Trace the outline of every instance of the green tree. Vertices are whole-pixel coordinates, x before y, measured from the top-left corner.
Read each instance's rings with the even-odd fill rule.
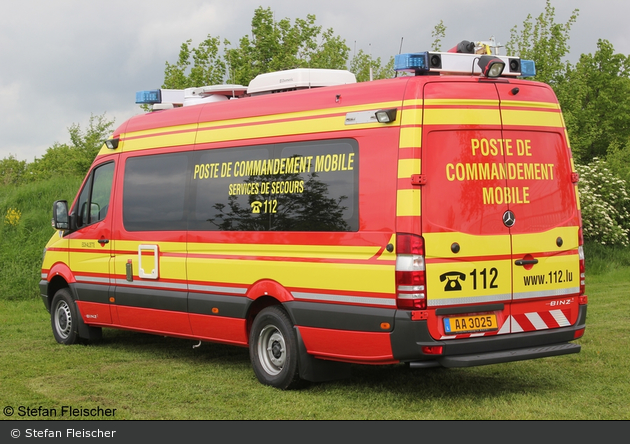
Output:
[[[434,39],[431,46],[431,50],[437,52],[441,51],[441,44],[443,37],[445,39],[446,27],[441,19],[440,21],[434,28],[431,35]]]
[[[274,21],[274,15],[271,9],[259,7],[255,11],[251,22],[252,34],[251,38],[247,35],[241,38],[238,47],[226,50],[226,58],[228,62],[230,83],[246,85],[256,76],[263,73],[298,68],[315,68],[344,69],[350,49],[340,37],[334,35],[331,28],[322,34],[321,27],[315,25],[316,16],[309,14],[306,19],[296,19],[293,25],[287,17],[279,21]]]
[[[18,161],[15,156],[11,154],[6,158],[0,160],[0,185],[6,186],[9,185],[17,185],[22,182],[26,172],[27,165],[26,161]]]
[[[222,84],[226,74],[226,64],[221,55],[221,43],[219,37],[213,37],[209,34],[206,39],[199,44],[197,48],[191,48],[192,40],[188,40],[181,45],[177,63],[171,64],[167,61],[164,76],[163,88],[176,89],[184,89],[189,87],[193,87],[217,84]]]
[[[585,239],[591,240],[602,244],[630,246],[629,236],[630,230],[630,193],[626,182],[613,174],[603,160],[595,159],[587,165],[576,165],[577,170],[580,175],[579,192],[582,211],[583,234]]]
[[[611,161],[627,157],[626,151],[630,140],[630,56],[615,53],[611,42],[599,39],[597,45],[597,51],[593,54],[582,54],[577,64],[567,69],[565,81],[556,91],[562,107],[574,154],[580,162],[587,163],[596,158],[604,158],[610,155]]]
[[[570,48],[568,44],[571,27],[577,19],[579,10],[575,9],[565,24],[555,23],[555,8],[551,6],[551,1],[547,0],[544,13],[540,14],[534,21],[530,13],[523,24],[523,29],[519,32],[516,25],[511,30],[510,39],[506,45],[508,55],[516,56],[529,60],[534,60],[536,67],[536,76],[532,79],[549,84],[553,87],[564,83],[567,66],[567,62],[563,60],[569,52]]]
[[[628,184],[630,184],[630,139],[622,146],[620,146],[615,143],[609,144],[606,160],[607,163],[612,172],[618,177],[622,179]]]
[[[81,176],[85,175],[103,145],[104,141],[110,136],[113,129],[114,121],[109,119],[104,114],[96,116],[91,115],[87,129],[82,130],[79,124],[75,123],[68,128],[71,143],[54,143],[41,158],[37,158],[31,163],[27,165],[25,176],[27,181],[31,182],[51,178],[49,177],[64,175]]]
[[[228,83],[246,85],[259,74],[296,68],[346,69],[350,50],[343,39],[334,33],[332,29],[322,30],[321,26],[317,26],[315,15],[307,15],[306,19],[295,19],[292,24],[288,17],[276,22],[272,9],[259,7],[255,10],[251,25],[251,37],[247,35],[241,38],[237,47],[232,47],[230,42],[210,35],[196,48],[192,47],[192,40],[188,40],[181,45],[177,61],[173,63],[166,62],[162,88],[182,89],[201,86]],[[380,60],[371,62],[379,72],[387,72],[389,65],[381,68]]]
[[[384,65],[382,63],[380,57],[374,59],[370,54],[366,54],[363,50],[359,50],[357,54],[351,59],[349,70],[355,74],[358,82],[388,78],[394,77],[394,59],[392,56],[388,63]]]

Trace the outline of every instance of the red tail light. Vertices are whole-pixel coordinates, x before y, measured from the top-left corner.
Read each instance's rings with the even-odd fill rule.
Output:
[[[435,355],[439,355],[443,353],[443,347],[441,346],[422,346],[422,353],[427,354]]]
[[[588,303],[588,296],[586,295],[581,295],[580,297],[579,295],[578,301],[579,305],[587,305]]]
[[[424,249],[424,242],[421,236],[410,234],[398,233],[397,238],[396,280],[397,308],[408,310],[421,310],[426,309],[426,283]]]

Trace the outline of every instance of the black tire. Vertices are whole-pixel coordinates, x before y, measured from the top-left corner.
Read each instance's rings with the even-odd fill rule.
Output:
[[[69,345],[75,344],[79,342],[78,324],[79,324],[77,309],[69,291],[66,287],[56,292],[51,305],[51,323],[54,336],[57,341],[62,344]]]
[[[298,369],[298,354],[297,339],[292,324],[285,311],[280,306],[272,306],[264,309],[258,314],[254,320],[250,334],[249,342],[250,358],[255,374],[260,382],[283,390],[297,388],[300,384]]]

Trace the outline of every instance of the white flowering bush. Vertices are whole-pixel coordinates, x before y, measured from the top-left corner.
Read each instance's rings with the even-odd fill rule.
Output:
[[[629,245],[630,221],[630,195],[626,181],[615,176],[606,165],[605,161],[595,158],[592,162],[586,165],[577,165],[576,169],[580,176],[578,188],[581,205],[583,229],[584,238],[606,245]]]

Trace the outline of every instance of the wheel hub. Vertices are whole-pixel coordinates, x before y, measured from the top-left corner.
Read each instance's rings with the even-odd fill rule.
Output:
[[[72,327],[72,320],[69,306],[65,302],[61,302],[58,306],[55,319],[56,323],[57,331],[60,336],[64,338],[68,337]]]
[[[269,325],[261,330],[259,345],[259,359],[266,372],[272,375],[276,375],[280,373],[285,365],[286,357],[286,347],[284,338],[281,332],[274,325]]]

